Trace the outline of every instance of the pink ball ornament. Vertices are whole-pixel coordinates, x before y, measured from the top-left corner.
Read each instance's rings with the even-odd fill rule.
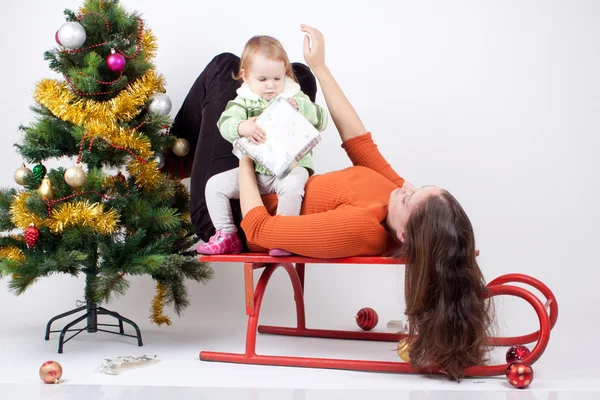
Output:
[[[125,58],[120,54],[116,53],[112,53],[107,57],[106,62],[107,67],[110,71],[114,72],[118,72],[122,71],[125,67],[125,62],[126,64]]]
[[[55,34],[55,40],[59,45],[63,45],[62,44],[59,39],[59,31],[57,30]]]

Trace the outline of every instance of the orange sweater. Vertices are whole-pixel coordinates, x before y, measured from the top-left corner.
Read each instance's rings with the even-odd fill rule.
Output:
[[[390,193],[395,189],[402,186],[404,181],[391,167],[383,157],[372,139],[371,134],[368,133],[348,140],[342,144],[354,166],[341,170],[313,176],[307,182],[300,216],[284,216],[274,215],[277,205],[275,196],[262,197],[266,207],[256,207],[249,211],[242,221],[241,226],[245,233],[251,251],[262,252],[272,248],[281,248],[302,256],[325,258],[333,258],[363,255],[381,255],[385,253],[391,238],[381,223],[386,219]]]

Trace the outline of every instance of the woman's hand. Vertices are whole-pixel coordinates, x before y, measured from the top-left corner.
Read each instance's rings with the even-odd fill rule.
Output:
[[[314,70],[317,70],[325,67],[325,53],[324,38],[321,32],[315,28],[307,25],[301,24],[301,31],[306,33],[304,40],[303,52],[305,60],[310,68]]]
[[[256,125],[255,121],[257,117],[253,117],[245,121],[244,121],[238,125],[238,133],[240,137],[245,137],[249,138],[252,142],[256,144],[261,143],[265,141],[266,133],[257,125]]]

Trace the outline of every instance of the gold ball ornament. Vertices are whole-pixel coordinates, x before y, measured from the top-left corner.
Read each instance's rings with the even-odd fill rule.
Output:
[[[16,183],[20,185],[24,185],[24,180],[26,176],[32,173],[32,171],[23,163],[21,167],[16,170],[14,174],[14,179]]]
[[[66,183],[70,186],[75,188],[80,187],[85,183],[86,179],[86,174],[80,165],[76,165],[66,170],[64,176]]]
[[[52,199],[54,196],[53,188],[50,180],[47,174],[43,179],[40,186],[39,186],[38,190],[44,200]]]
[[[172,146],[173,153],[180,157],[186,156],[189,152],[190,148],[190,144],[187,140],[182,138],[178,138]]]
[[[53,384],[58,384],[62,376],[62,366],[58,362],[54,361],[48,361],[43,363],[39,370],[39,375],[42,380],[46,383],[50,384],[55,383]]]
[[[405,362],[406,362],[410,363],[409,350],[408,343],[406,339],[401,339],[403,340],[400,340],[397,346],[397,352],[400,358]]]

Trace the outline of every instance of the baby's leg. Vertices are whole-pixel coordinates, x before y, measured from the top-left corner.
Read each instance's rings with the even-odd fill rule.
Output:
[[[288,175],[281,179],[274,179],[273,188],[278,196],[278,202],[277,215],[284,215],[295,216],[300,214],[301,207],[304,194],[304,188],[309,176],[307,168],[297,166],[291,170],[291,171]]]
[[[212,223],[217,231],[230,232],[238,232],[234,223],[230,201],[230,199],[239,199],[239,168],[235,168],[212,176],[207,182],[205,191],[205,195],[207,207]]]

